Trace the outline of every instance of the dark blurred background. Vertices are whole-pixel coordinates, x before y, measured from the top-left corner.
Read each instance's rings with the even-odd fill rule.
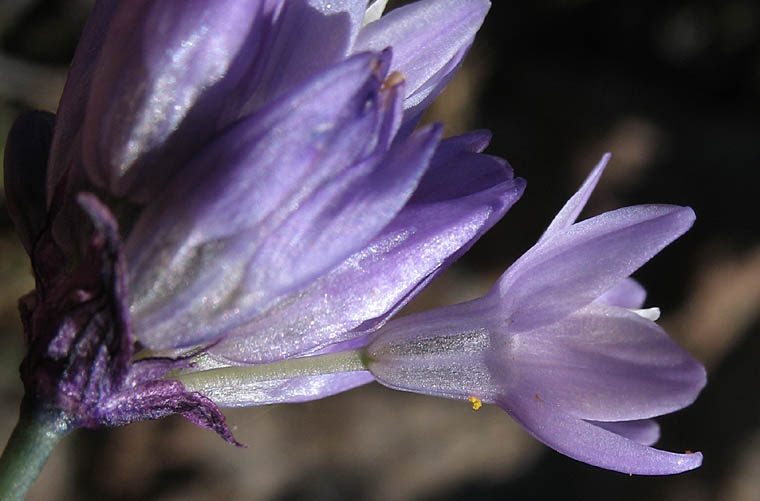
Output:
[[[702,469],[670,478],[631,477],[594,468],[568,459],[537,443],[498,409],[487,407],[476,413],[463,403],[395,392],[373,385],[314,403],[227,411],[237,438],[250,446],[242,451],[176,417],[112,430],[74,432],[54,453],[29,499],[95,500],[180,499],[459,499],[477,496],[482,499],[760,500],[760,404],[757,393],[760,346],[760,236],[756,205],[760,195],[760,3],[747,0],[642,2],[565,0],[526,2],[496,1],[463,69],[426,118],[445,121],[449,135],[473,128],[488,128],[495,134],[489,152],[506,158],[529,185],[522,199],[493,230],[411,307],[417,310],[482,295],[504,269],[532,244],[605,151],[613,152],[612,161],[586,212],[587,216],[631,203],[664,202],[693,206],[699,218],[694,228],[635,275],[650,290],[648,305],[663,308],[662,326],[708,367],[709,384],[693,407],[661,419],[663,437],[657,446],[671,450],[702,450],[706,459]],[[0,0],[0,148],[14,117],[27,108],[55,110],[70,59],[91,3],[87,0]],[[16,370],[22,354],[16,298],[33,287],[25,255],[4,209],[0,211],[0,400],[0,439],[4,443],[15,422],[22,389]]]

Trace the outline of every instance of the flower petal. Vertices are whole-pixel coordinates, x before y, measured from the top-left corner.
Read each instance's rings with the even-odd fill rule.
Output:
[[[506,412],[536,438],[550,447],[567,456],[592,465],[624,473],[646,475],[663,475],[679,473],[697,468],[702,464],[702,453],[677,454],[652,448],[563,412],[556,407],[531,394],[519,394],[504,399],[499,404]]]
[[[659,440],[660,436],[660,426],[653,420],[649,419],[641,420],[614,422],[587,421],[591,424],[602,428],[606,430],[629,439],[646,446],[651,446]]]
[[[339,62],[348,55],[361,26],[365,12],[366,0],[278,0],[281,5],[274,22],[271,44],[266,48],[267,58],[265,62],[250,79],[251,85],[250,94],[240,108],[241,117],[250,114],[263,105],[291,91],[304,83],[326,68]]]
[[[208,341],[236,322],[246,320],[266,303],[301,286],[363,246],[400,210],[426,169],[439,135],[438,128],[429,128],[398,144],[386,155],[382,149],[388,118],[400,113],[399,100],[386,101],[393,89],[380,94],[382,57],[364,54],[342,63],[268,111],[240,123],[212,145],[162,199],[146,209],[127,243],[131,272],[139,281],[132,284],[132,311],[138,337],[151,348],[168,348]],[[197,259],[224,260],[226,273],[219,273],[216,267],[197,267]],[[178,325],[190,337],[177,336]],[[330,237],[337,231],[342,231],[340,239]]]
[[[302,353],[355,336],[375,327],[403,305],[415,294],[418,285],[443,270],[466,250],[506,212],[522,193],[525,181],[513,178],[511,170],[499,159],[466,151],[471,147],[480,148],[481,134],[470,134],[464,137],[449,138],[441,143],[429,169],[409,203],[387,227],[369,245],[317,280],[306,289],[282,300],[250,323],[234,329],[221,341],[210,349],[211,355],[240,363],[259,363]]]
[[[631,309],[638,309],[642,308],[646,298],[647,293],[643,286],[631,278],[626,278],[614,287],[608,290],[595,300],[595,302]]]
[[[100,0],[95,2],[77,46],[57,112],[56,123],[46,180],[47,203],[51,204],[57,186],[75,160],[81,153],[81,133],[85,115],[87,102],[93,82],[93,76],[99,56],[102,50],[105,37],[117,8],[121,3],[117,0]]]
[[[247,53],[256,54],[258,40],[250,38],[267,22],[265,16],[259,16],[264,0],[189,0],[182,2],[164,2],[152,0],[136,0],[121,3],[110,25],[94,71],[83,131],[83,150],[84,166],[91,180],[114,195],[145,203],[163,189],[163,185],[219,127],[206,100],[212,95],[215,104],[227,85],[224,80],[244,45]],[[149,176],[151,183],[143,182]]]
[[[655,324],[626,309],[594,303],[555,323],[533,331],[510,335],[506,349],[491,362],[492,371],[505,383],[531,391],[547,403],[577,418],[600,421],[627,421],[663,415],[687,406],[694,401],[706,382],[704,368]]]
[[[452,60],[461,58],[460,50],[469,46],[482,23],[491,4],[486,0],[472,0],[465,2],[458,0],[431,0],[424,2],[416,2],[393,10],[363,28],[357,39],[352,51],[378,50],[393,46],[394,55],[390,70],[402,72],[407,81],[407,99],[405,104],[407,108],[418,104],[437,88],[436,83],[449,75],[456,66],[449,65]],[[441,74],[440,69],[448,66],[450,71]],[[417,92],[424,87],[425,92]]]
[[[696,217],[690,208],[664,205],[644,205],[618,209],[575,224],[543,240],[528,251],[504,273],[498,282],[494,292],[502,298],[505,318],[510,318],[510,331],[527,331],[556,321],[591,302],[624,279],[691,227]]]
[[[583,209],[606,167],[611,155],[606,153],[584,182],[580,189],[572,196],[555,217],[538,242],[539,243],[559,232],[566,229],[575,223],[580,213]]]

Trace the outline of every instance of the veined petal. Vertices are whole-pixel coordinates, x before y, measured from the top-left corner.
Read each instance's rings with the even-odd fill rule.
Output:
[[[608,290],[595,300],[595,302],[630,309],[640,309],[644,304],[647,293],[643,286],[631,278],[626,278],[614,287]]]
[[[388,46],[393,47],[394,53],[391,70],[403,73],[407,81],[407,100],[404,107],[410,107],[420,102],[435,88],[438,81],[446,78],[449,73],[441,74],[440,70],[448,65],[453,70],[450,63],[453,59],[461,58],[460,50],[470,45],[490,6],[488,0],[472,0],[464,2],[460,0],[433,0],[424,2],[417,2],[394,9],[376,21],[368,24],[361,30],[353,48],[354,52],[366,50],[381,50]],[[429,90],[426,92],[417,92],[423,87]]]
[[[264,104],[289,92],[306,82],[324,69],[337,63],[347,56],[361,26],[367,2],[363,0],[280,0],[281,6],[275,21],[273,42],[267,49],[267,61],[251,79],[253,86],[245,103],[240,107],[241,117],[254,112]]]
[[[474,134],[444,140],[436,152],[432,164],[410,201],[392,222],[366,247],[295,295],[282,300],[248,324],[235,328],[209,350],[213,356],[240,363],[260,363],[294,355],[357,336],[380,323],[413,296],[417,285],[443,270],[469,247],[509,209],[522,193],[525,181],[513,178],[511,170],[499,159],[466,151],[472,147],[479,149],[482,135]]]
[[[392,106],[378,94],[381,83],[382,58],[365,53],[342,63],[273,108],[239,123],[210,147],[164,197],[146,209],[131,235],[126,248],[135,282],[131,285],[132,311],[138,337],[154,350],[210,341],[221,331],[257,312],[264,304],[324,272],[367,243],[401,209],[427,167],[439,133],[434,129],[423,131],[395,147],[386,159],[380,150],[387,115],[400,113],[400,108]],[[373,215],[355,223],[342,239],[327,240],[328,230],[316,219],[325,218],[334,226],[345,220],[338,217],[346,207],[363,207]],[[216,266],[198,266],[198,260],[224,262],[221,274]],[[186,339],[175,332],[179,326],[190,337]],[[324,229],[324,236],[306,233]]]
[[[626,309],[594,303],[556,323],[531,331],[511,335],[506,349],[494,358],[492,369],[503,380],[517,387],[530,389],[549,405],[577,418],[599,421],[626,421],[649,418],[669,413],[690,405],[707,382],[704,368],[655,324]]]
[[[421,130],[389,153],[376,167],[365,171],[358,166],[317,192],[263,241],[260,249],[248,266],[248,275],[257,276],[256,282],[276,290],[278,295],[290,292],[338,263],[368,243],[401,209],[414,191],[427,168],[441,133],[439,125]],[[283,276],[282,269],[287,269],[290,276]]]
[[[489,130],[474,130],[455,136],[447,138],[440,143],[434,158],[434,163],[442,163],[449,160],[452,156],[464,152],[481,153],[489,144],[492,136]]]
[[[441,68],[413,93],[409,95],[405,101],[405,108],[403,124],[401,131],[402,136],[407,134],[417,126],[423,114],[429,106],[445,88],[453,78],[461,66],[466,55],[472,45],[466,45],[459,50],[446,65]]]
[[[665,205],[642,205],[615,210],[575,224],[542,241],[527,252],[504,273],[493,291],[502,298],[505,318],[510,318],[510,332],[525,331],[552,323],[593,301],[632,273],[666,246],[690,228],[696,218],[691,208]]]
[[[77,46],[57,112],[56,123],[46,178],[46,190],[47,204],[50,205],[57,186],[76,158],[81,155],[82,142],[81,132],[97,60],[102,50],[106,34],[119,4],[119,0],[97,0],[94,5]]]
[[[83,131],[83,150],[84,166],[91,180],[118,197],[129,197],[132,201],[147,202],[163,189],[163,185],[218,128],[215,117],[209,117],[207,105],[202,102],[223,80],[236,60],[242,47],[247,44],[245,57],[258,50],[250,38],[260,31],[260,11],[265,0],[189,0],[181,2],[169,2],[150,0],[134,0],[121,3],[112,20],[94,71]],[[196,119],[186,120],[192,113]],[[143,182],[149,176],[151,183]]]
[[[498,404],[536,438],[550,447],[567,456],[586,463],[608,469],[630,474],[651,475],[662,475],[679,473],[699,467],[702,462],[702,454],[697,452],[681,454],[664,451],[652,448],[568,414],[557,407],[536,397],[534,393],[520,393],[505,398]]]
[[[566,229],[576,222],[579,215],[585,206],[591,194],[595,188],[605,169],[610,158],[610,154],[606,153],[584,182],[580,189],[572,196],[555,217],[538,242],[539,243],[559,232]]]
[[[648,419],[641,420],[614,422],[587,421],[591,424],[602,428],[606,430],[629,439],[646,446],[651,446],[659,440],[660,436],[660,427],[654,420]]]

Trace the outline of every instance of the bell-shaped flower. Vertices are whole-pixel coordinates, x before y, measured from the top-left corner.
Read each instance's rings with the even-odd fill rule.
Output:
[[[216,406],[231,402],[210,399],[165,376],[181,371],[192,373],[208,366],[249,366],[325,351],[335,351],[380,326],[492,226],[520,196],[525,185],[501,159],[482,154],[490,138],[487,132],[476,132],[441,140],[440,124],[413,130],[423,109],[453,75],[490,6],[488,1],[427,0],[400,7],[381,17],[385,1],[347,0],[137,0],[126,2],[97,0],[74,58],[57,117],[33,113],[17,121],[7,145],[5,172],[10,214],[32,259],[38,289],[21,301],[28,351],[21,373],[28,392],[44,407],[63,412],[72,426],[103,426],[179,413],[232,439]],[[364,373],[300,380],[236,398],[235,405],[318,398],[371,380]]]
[[[671,474],[699,467],[702,459],[701,453],[670,453],[650,447],[659,437],[659,429],[651,418],[675,411],[691,404],[705,384],[705,368],[669,338],[655,322],[658,310],[640,310],[645,291],[628,276],[693,225],[694,215],[690,208],[665,205],[646,205],[622,208],[579,222],[575,222],[606,164],[606,155],[577,193],[566,203],[539,241],[503,274],[491,292],[481,299],[391,321],[372,336],[365,353],[366,364],[374,379],[391,388],[498,405],[538,439],[567,456],[601,467],[636,474]]]

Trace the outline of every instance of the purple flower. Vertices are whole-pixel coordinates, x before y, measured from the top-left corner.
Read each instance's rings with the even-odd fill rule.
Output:
[[[377,381],[392,388],[472,401],[497,404],[542,442],[570,457],[598,466],[627,473],[648,474],[673,474],[698,467],[703,459],[700,453],[677,454],[648,447],[659,439],[659,427],[650,419],[682,408],[692,403],[705,384],[705,369],[674,342],[655,323],[659,310],[641,310],[645,291],[628,276],[689,228],[695,219],[691,208],[663,205],[644,205],[619,209],[579,222],[575,222],[607,163],[606,155],[576,194],[566,203],[539,241],[503,274],[491,292],[481,299],[391,321],[373,335],[365,353],[369,369]]]
[[[442,140],[439,124],[413,131],[422,112],[455,73],[489,7],[489,1],[429,0],[406,5],[380,17],[385,2],[360,0],[138,0],[127,2],[97,1],[78,47],[57,117],[35,112],[19,119],[10,135],[6,155],[6,189],[10,215],[32,260],[37,288],[20,302],[28,349],[21,373],[31,405],[62,412],[73,427],[113,425],[178,413],[233,440],[216,405],[245,405],[319,398],[372,380],[366,372],[296,378],[213,400],[166,376],[222,366],[263,364],[320,352],[340,351],[384,323],[496,222],[520,196],[525,185],[501,159],[481,154],[490,137],[482,131]]]

